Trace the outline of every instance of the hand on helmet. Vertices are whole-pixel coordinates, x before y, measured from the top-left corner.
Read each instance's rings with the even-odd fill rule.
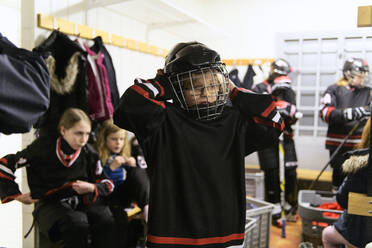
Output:
[[[349,108],[345,108],[343,111],[343,113],[345,120],[350,121],[359,120],[370,116],[371,114],[368,106],[363,106],[361,107]]]
[[[164,90],[164,95],[159,98],[162,98],[160,99],[165,101],[166,100],[173,99],[174,95],[174,92],[170,82],[168,78],[162,69],[158,69],[157,72],[156,76],[154,79],[155,81],[159,83]]]

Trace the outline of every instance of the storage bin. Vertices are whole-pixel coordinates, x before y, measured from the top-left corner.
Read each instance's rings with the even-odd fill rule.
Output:
[[[300,190],[298,197],[298,212],[301,218],[302,226],[302,235],[303,241],[307,241],[312,243],[315,248],[322,247],[321,237],[323,229],[329,225],[331,225],[339,218],[331,218],[323,215],[326,213],[333,213],[340,214],[344,211],[337,210],[325,209],[316,208],[323,203],[327,203],[336,202],[336,197],[334,193],[330,192],[309,190]]]
[[[252,198],[246,197],[246,218],[252,218],[256,219],[256,226],[253,231],[253,239],[252,244],[254,248],[269,248],[270,235],[272,216],[272,212],[274,208],[273,204],[260,200]]]
[[[264,172],[258,169],[245,168],[245,179],[246,193],[247,197],[250,197],[255,198],[260,200],[264,200],[265,195],[264,180]]]

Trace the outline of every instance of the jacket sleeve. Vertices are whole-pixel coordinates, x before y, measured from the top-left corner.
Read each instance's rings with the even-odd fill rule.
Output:
[[[157,80],[148,80],[136,79],[134,85],[127,89],[120,99],[120,102],[114,113],[114,123],[120,127],[135,133],[138,138],[144,138],[152,134],[162,123],[164,121],[166,106],[163,98],[166,93],[165,90]]]
[[[247,120],[250,126],[247,130],[247,136],[246,155],[258,150],[261,150],[273,144],[273,141],[277,139],[280,134],[283,130],[284,124],[279,113],[277,112],[275,102],[270,94],[258,94],[242,89],[234,88],[230,94],[230,96],[233,106],[237,107],[241,113]]]
[[[112,193],[114,189],[114,185],[112,181],[113,180],[108,179],[108,178],[104,172],[101,162],[98,156],[98,154],[94,149],[94,148],[89,145],[87,145],[90,155],[90,159],[89,163],[91,164],[93,170],[92,181],[94,181],[94,192],[87,194],[83,196],[83,203],[87,205],[89,205],[96,202],[99,196],[107,196]]]
[[[321,99],[320,112],[319,111],[320,117],[321,119],[327,123],[340,123],[344,122],[344,118],[343,116],[342,109],[336,109],[337,100],[336,97],[335,92],[335,88],[332,84],[332,86],[328,87]]]
[[[15,174],[16,169],[26,166],[30,166],[29,160],[31,161],[35,152],[40,149],[36,149],[41,140],[37,139],[25,149],[15,154],[10,154],[0,159],[0,196],[2,203],[6,203],[12,201],[18,196],[22,194],[19,189],[19,187],[15,180],[16,177]]]

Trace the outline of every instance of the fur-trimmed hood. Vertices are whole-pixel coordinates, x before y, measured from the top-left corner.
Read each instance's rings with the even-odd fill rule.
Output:
[[[56,62],[54,57],[50,56],[46,59],[46,63],[50,74],[50,83],[51,89],[58,93],[59,94],[63,95],[71,92],[75,83],[77,76],[79,72],[79,64],[78,66],[79,60],[80,52],[75,52],[70,58],[66,67],[66,74],[64,78],[60,78],[55,74],[56,66]]]
[[[359,170],[367,166],[368,164],[369,153],[364,155],[353,155],[348,158],[343,164],[342,166],[343,172],[348,174],[351,173],[355,173]]]

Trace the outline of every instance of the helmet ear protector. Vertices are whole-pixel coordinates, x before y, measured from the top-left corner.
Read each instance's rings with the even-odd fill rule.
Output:
[[[175,97],[174,101],[183,109],[189,113],[192,117],[198,120],[209,120],[217,118],[221,114],[226,103],[229,91],[228,85],[229,83],[228,74],[225,66],[222,62],[218,53],[199,42],[190,42],[186,43],[179,43],[170,51],[166,58],[164,71],[174,92]],[[199,99],[203,96],[203,100]]]

